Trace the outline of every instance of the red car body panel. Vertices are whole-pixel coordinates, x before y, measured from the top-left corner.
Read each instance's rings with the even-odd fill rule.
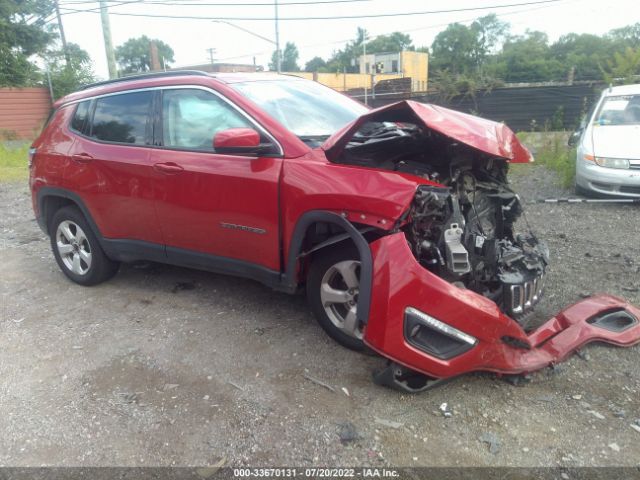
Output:
[[[590,342],[601,341],[621,346],[629,346],[640,342],[640,322],[621,332],[614,332],[586,323],[595,315],[622,308],[640,320],[640,310],[621,299],[607,295],[591,297],[566,308],[533,332],[527,335],[517,323],[502,313],[493,302],[471,291],[459,288],[441,279],[419,265],[408,248],[404,234],[398,233],[381,238],[372,244],[374,275],[371,311],[365,334],[365,341],[370,347],[398,363],[435,378],[448,378],[475,371],[489,371],[504,374],[518,374],[531,372],[562,361],[580,347]],[[478,343],[468,351],[448,360],[441,360],[417,349],[406,342],[404,332],[404,312],[407,307],[414,307],[478,339]],[[504,337],[516,339],[529,348],[515,347],[504,341]]]
[[[510,373],[529,372],[560,361],[587,342],[598,340],[625,346],[640,342],[640,324],[616,333],[586,323],[593,316],[612,309],[623,309],[640,319],[640,310],[615,297],[597,296],[568,307],[528,336],[516,322],[502,313],[493,301],[447,282],[420,265],[411,252],[403,232],[389,233],[410,206],[419,185],[439,185],[411,174],[333,163],[362,123],[385,116],[385,121],[412,121],[487,154],[518,163],[533,161],[531,155],[505,125],[442,108],[406,101],[372,110],[333,135],[321,148],[312,149],[272,117],[229,85],[235,81],[251,81],[255,76],[184,76],[127,81],[89,88],[59,100],[52,120],[32,146],[37,149],[30,177],[35,212],[39,218],[38,192],[43,185],[68,189],[82,199],[102,236],[109,239],[135,239],[163,246],[169,261],[172,254],[169,247],[238,260],[268,268],[281,278],[288,269],[293,234],[300,219],[311,210],[336,213],[352,223],[373,227],[388,234],[370,244],[373,260],[373,270],[370,312],[363,339],[371,348],[394,361],[435,378],[447,378],[477,370]],[[220,93],[263,127],[280,144],[282,155],[257,157],[176,150],[141,145],[132,146],[95,141],[72,132],[68,127],[74,108],[69,102],[122,91],[178,85],[207,87]],[[473,348],[447,361],[435,358],[409,345],[403,336],[404,310],[410,305],[479,340]],[[529,348],[517,347],[504,342],[506,336]]]
[[[532,155],[519,141],[515,135],[506,125],[438,106],[410,101],[402,101],[375,109],[362,116],[330,137],[323,146],[329,160],[335,160],[351,138],[364,124],[384,115],[385,121],[394,121],[403,122],[412,121],[485,153],[505,159],[513,163],[528,163],[533,161]]]

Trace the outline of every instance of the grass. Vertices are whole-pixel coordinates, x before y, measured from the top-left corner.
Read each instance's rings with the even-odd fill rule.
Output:
[[[25,144],[20,146],[12,146],[0,142],[0,182],[21,181],[28,179],[28,156],[29,144]]]
[[[558,183],[565,188],[569,188],[574,185],[576,162],[576,152],[575,148],[568,147],[566,141],[566,136],[553,132],[543,133],[537,140],[537,145],[531,145],[534,141],[531,133],[526,132],[522,132],[517,135],[521,141],[528,146],[530,146],[534,155],[536,164],[545,166],[556,173],[558,176]]]

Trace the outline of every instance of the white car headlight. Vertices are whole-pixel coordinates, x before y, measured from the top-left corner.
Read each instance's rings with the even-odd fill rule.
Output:
[[[595,156],[595,163],[600,166],[608,168],[623,169],[629,169],[629,160],[627,159],[615,158],[599,157]]]

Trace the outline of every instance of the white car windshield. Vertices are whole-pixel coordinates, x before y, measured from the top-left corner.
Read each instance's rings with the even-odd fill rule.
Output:
[[[611,96],[604,99],[594,122],[599,125],[635,125],[640,124],[640,95],[621,95],[617,96]]]
[[[327,87],[312,81],[298,80],[266,80],[237,83],[231,85],[259,106],[296,135],[305,141],[314,142],[323,141],[338,130],[368,111],[366,107],[351,99]]]

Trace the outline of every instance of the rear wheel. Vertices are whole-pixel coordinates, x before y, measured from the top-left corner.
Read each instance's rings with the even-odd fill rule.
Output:
[[[50,226],[50,240],[55,259],[63,273],[74,282],[86,286],[98,284],[112,277],[117,272],[119,264],[113,261],[106,256],[88,223],[78,208],[73,205],[59,209],[53,216]]]
[[[357,306],[360,284],[360,260],[355,248],[332,249],[314,259],[307,281],[307,297],[311,308],[320,326],[335,340],[342,345],[353,350],[361,351],[366,349],[363,339],[363,327],[357,319]]]

